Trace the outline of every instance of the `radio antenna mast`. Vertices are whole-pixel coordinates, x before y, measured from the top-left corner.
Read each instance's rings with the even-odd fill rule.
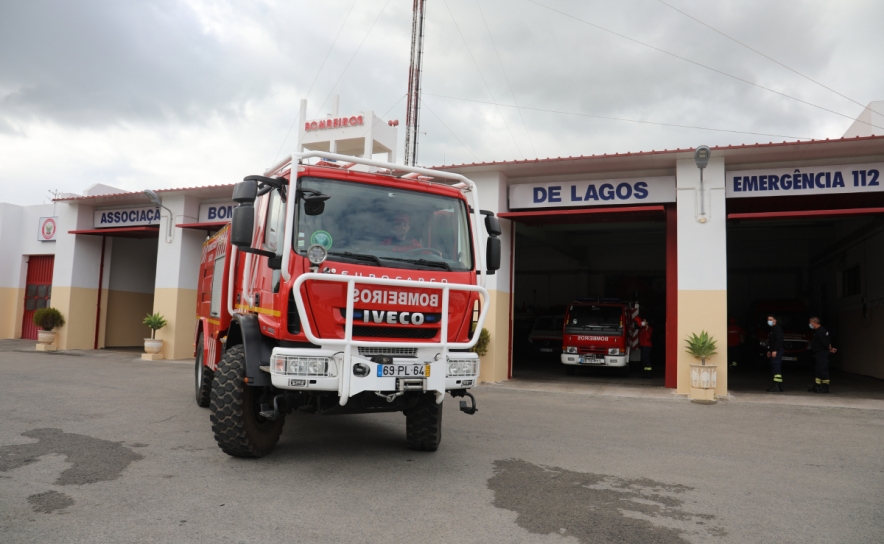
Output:
[[[406,120],[405,165],[415,166],[417,161],[419,116],[420,110],[420,86],[422,71],[422,60],[425,14],[425,0],[414,0],[411,52],[411,60],[409,70],[408,93]]]

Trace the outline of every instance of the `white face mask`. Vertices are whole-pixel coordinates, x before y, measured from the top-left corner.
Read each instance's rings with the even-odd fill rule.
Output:
[[[642,321],[641,324],[642,327],[647,326],[647,322],[646,321]]]
[[[768,320],[767,323],[769,326],[773,326],[773,324],[774,324],[772,320]]]
[[[814,325],[813,324],[809,324],[809,326],[811,329],[815,329]]]

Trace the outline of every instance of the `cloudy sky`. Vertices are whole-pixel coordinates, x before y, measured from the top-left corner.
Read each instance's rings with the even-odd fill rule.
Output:
[[[296,145],[298,112],[300,98],[308,97],[308,118],[329,112],[332,92],[340,94],[342,113],[370,110],[400,122],[400,158],[404,131],[412,0],[0,0],[0,201],[28,204],[45,202],[50,190],[78,193],[96,181],[129,190],[229,183],[259,172]],[[718,0],[642,0],[428,0],[419,163],[426,165],[631,151],[804,138],[840,137],[862,107],[747,49],[672,8],[680,10],[863,105],[884,98],[884,40],[879,39],[884,3],[879,0]],[[678,128],[667,124],[715,129]]]

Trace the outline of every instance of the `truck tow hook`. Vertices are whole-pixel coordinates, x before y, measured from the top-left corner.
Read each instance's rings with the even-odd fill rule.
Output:
[[[460,411],[461,411],[469,415],[475,414],[478,410],[475,397],[469,392],[464,392],[464,395],[471,399],[472,406],[468,407],[467,405],[467,401],[461,400],[459,404],[460,406]]]
[[[282,401],[282,408],[284,411],[286,404],[285,399],[283,395],[276,395],[273,400],[273,410],[270,409],[269,405],[261,403],[260,408],[259,415],[264,418],[273,421],[277,420],[280,416],[281,412],[279,404],[280,400]]]

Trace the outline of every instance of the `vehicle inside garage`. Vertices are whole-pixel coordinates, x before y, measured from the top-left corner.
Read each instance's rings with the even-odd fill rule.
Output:
[[[806,197],[799,199],[744,199],[728,202],[727,242],[729,315],[744,332],[744,343],[729,354],[730,369],[729,386],[732,391],[764,391],[772,378],[765,345],[768,336],[767,315],[774,314],[784,331],[783,379],[785,391],[805,391],[815,380],[813,359],[809,346],[813,331],[807,323],[811,316],[819,316],[838,351],[830,357],[833,388],[847,386],[853,391],[880,390],[884,384],[884,299],[884,203],[879,195],[837,195],[824,198]]]
[[[601,213],[588,214],[575,218],[560,214],[530,216],[517,219],[515,230],[513,340],[512,375],[516,379],[600,381],[637,383],[641,380],[662,385],[665,367],[666,277],[666,217],[663,205],[618,216]],[[653,372],[649,380],[644,376],[637,349],[630,350],[629,364],[624,368],[592,363],[573,366],[564,365],[561,360],[563,327],[571,327],[593,312],[592,325],[610,323],[610,329],[587,328],[588,334],[616,334],[622,330],[628,344],[632,318],[637,314],[648,320],[653,330]],[[584,305],[579,316],[572,308],[569,323],[564,323],[565,314],[576,300]]]

